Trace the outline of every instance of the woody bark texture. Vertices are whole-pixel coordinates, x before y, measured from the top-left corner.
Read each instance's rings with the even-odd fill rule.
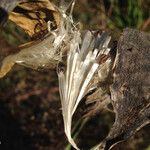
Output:
[[[109,150],[113,147],[118,143],[125,140],[134,134],[144,126],[150,123],[150,34],[127,28],[123,33],[119,40],[118,45],[117,52],[113,77],[113,83],[110,87],[111,95],[112,102],[116,116],[115,122],[110,131],[108,136],[106,138],[100,145],[99,149]]]

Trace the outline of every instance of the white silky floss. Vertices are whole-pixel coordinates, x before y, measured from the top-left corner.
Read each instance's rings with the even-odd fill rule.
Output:
[[[79,103],[85,95],[90,89],[87,88],[90,86],[88,86],[94,74],[100,66],[97,62],[97,58],[102,54],[108,54],[110,49],[108,48],[108,44],[111,38],[104,33],[103,32],[101,37],[98,33],[97,37],[94,37],[90,31],[87,31],[83,39],[84,40],[81,40],[81,36],[79,31],[75,31],[73,39],[70,42],[70,49],[68,53],[66,70],[65,72],[61,71],[58,73],[59,83],[59,88],[62,107],[62,111],[64,123],[65,133],[68,139],[68,140],[75,149],[79,150],[79,149],[72,138],[71,135],[72,118],[75,111]],[[106,62],[110,62],[109,58]]]

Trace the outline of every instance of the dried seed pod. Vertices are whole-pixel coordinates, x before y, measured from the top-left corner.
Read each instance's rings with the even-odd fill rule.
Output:
[[[2,65],[0,69],[0,78],[6,75],[7,73],[12,67],[15,63],[29,67],[34,69],[38,69],[55,68],[60,60],[61,62],[63,52],[66,51],[67,46],[68,48],[69,43],[73,36],[76,29],[76,28],[72,19],[72,17],[66,15],[66,11],[65,7],[63,10],[60,6],[60,9],[58,10],[61,16],[60,19],[60,25],[55,30],[51,30],[51,28],[52,27],[48,26],[49,32],[50,33],[40,40],[33,42],[34,44],[24,48],[18,53],[7,57],[3,60]],[[46,25],[50,25],[49,23]]]

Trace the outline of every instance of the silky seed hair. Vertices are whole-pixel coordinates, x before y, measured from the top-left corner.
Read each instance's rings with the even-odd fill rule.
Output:
[[[71,135],[72,119],[73,115],[75,112],[79,103],[86,94],[88,92],[94,88],[90,86],[89,87],[90,82],[92,79],[96,71],[100,70],[101,65],[105,65],[103,64],[99,64],[97,60],[102,54],[108,54],[110,49],[108,48],[108,44],[110,40],[110,38],[104,31],[101,35],[99,34],[95,37],[97,38],[94,37],[91,31],[87,31],[84,37],[82,39],[80,31],[76,31],[73,38],[70,42],[70,48],[68,52],[67,59],[67,63],[65,71],[62,71],[58,72],[59,86],[60,95],[61,101],[63,118],[64,122],[65,133],[68,139],[68,140],[75,149],[79,150]],[[110,60],[111,59],[109,59],[105,62],[109,64]]]

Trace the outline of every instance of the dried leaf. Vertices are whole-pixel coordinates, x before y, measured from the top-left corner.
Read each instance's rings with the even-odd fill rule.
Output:
[[[115,122],[109,133],[107,137],[101,144],[99,149],[108,150],[115,146],[118,143],[125,140],[134,134],[144,126],[150,123],[150,74],[149,70],[150,66],[149,67],[150,61],[150,34],[145,33],[130,29],[125,29],[119,41],[118,46],[118,50],[116,58],[114,65],[115,72],[114,73],[114,79],[113,83],[111,87],[111,96],[114,109],[116,116]]]
[[[47,27],[47,22],[50,21],[51,23],[51,28],[56,29],[58,25],[59,27],[60,21],[60,13],[54,4],[49,1],[50,0],[37,0],[39,1],[24,2],[20,3],[14,10],[14,11],[10,13],[9,18],[10,20],[14,22],[23,29],[24,29],[26,33],[34,39],[41,38],[41,36],[46,34],[48,32]]]
[[[0,77],[2,77],[6,75],[6,74],[12,67],[15,63],[29,67],[33,69],[40,69],[55,68],[57,65],[62,59],[62,54],[66,51],[70,41],[73,38],[74,32],[76,29],[76,28],[70,15],[68,16],[65,14],[67,9],[65,7],[64,9],[60,8],[61,9],[58,8],[59,11],[61,15],[60,21],[60,25],[58,27],[57,25],[57,30],[51,30],[51,28],[49,28],[49,34],[48,34],[43,38],[34,42],[27,44],[26,45],[19,53],[12,55],[9,56],[4,59],[1,66],[0,73]]]

